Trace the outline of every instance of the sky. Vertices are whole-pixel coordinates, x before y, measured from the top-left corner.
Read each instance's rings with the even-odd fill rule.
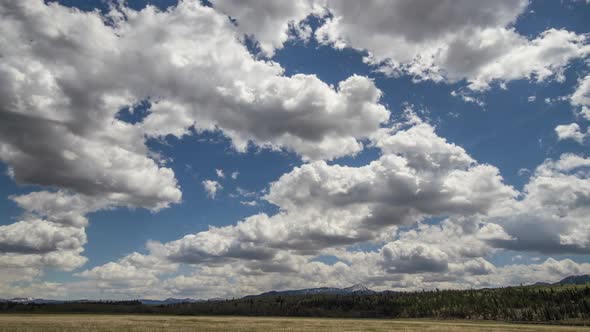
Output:
[[[590,6],[588,1],[372,1],[316,0],[278,1],[150,1],[0,0],[0,298],[115,299],[189,297],[198,299],[235,297],[275,290],[362,284],[375,290],[465,289],[557,281],[567,276],[590,273]]]

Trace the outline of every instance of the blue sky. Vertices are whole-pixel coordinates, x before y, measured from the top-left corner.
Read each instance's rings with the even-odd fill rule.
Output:
[[[0,136],[0,222],[6,235],[0,237],[0,269],[6,269],[6,288],[0,288],[0,296],[105,297],[232,296],[273,289],[364,283],[376,289],[406,289],[498,286],[533,281],[552,281],[569,274],[589,273],[588,193],[588,149],[590,116],[583,115],[584,102],[572,96],[584,94],[584,81],[588,74],[590,8],[585,1],[498,2],[493,19],[460,2],[453,3],[446,19],[426,19],[421,37],[414,39],[412,24],[400,28],[395,21],[403,7],[367,8],[383,26],[361,39],[375,27],[370,22],[356,21],[354,9],[334,3],[301,1],[298,8],[282,2],[269,7],[260,2],[213,2],[211,11],[201,10],[198,2],[150,1],[156,15],[134,20],[146,14],[147,1],[131,1],[111,8],[127,17],[110,28],[107,2],[99,1],[46,3],[30,0],[5,21],[2,29],[14,29],[13,38],[53,38],[45,48],[25,47],[5,56],[5,66],[34,79],[31,63],[39,62],[54,79],[58,90],[29,87],[8,89],[0,94],[6,119],[14,113],[56,121],[65,127],[56,131],[65,141],[80,138],[82,152],[59,146],[60,140],[27,122],[0,127],[7,134]],[[377,101],[354,89],[346,103],[357,98],[389,113],[386,121],[352,123],[349,135],[341,124],[355,113],[362,120],[371,116],[369,109],[330,114],[326,125],[322,117],[290,125],[281,112],[304,112],[335,97],[307,103],[296,98],[315,98],[317,91],[340,91],[337,86],[352,76],[366,78],[370,88],[381,90]],[[382,180],[376,172],[368,187],[361,185],[369,164],[384,163],[387,156],[397,156],[410,166],[427,160],[436,166],[411,166],[418,183],[434,183],[458,170],[467,172],[465,178],[490,165],[502,179],[482,190],[478,186],[495,176],[492,170],[471,184],[433,189],[433,203],[421,201],[419,193],[406,200],[392,178],[403,173],[400,168]],[[116,187],[141,170],[98,169],[76,178],[78,166],[43,148],[41,141],[78,156],[110,145],[124,147],[154,166],[140,174],[152,181],[165,168],[173,172],[149,192],[139,183]],[[158,61],[141,63],[151,70],[143,83],[99,74],[94,82],[81,84],[97,65],[105,72],[122,60],[103,57],[99,37],[106,43],[137,32],[130,47],[120,46],[120,52],[148,52],[157,44],[176,46]],[[255,75],[222,60],[209,61],[228,50],[208,49],[220,44],[247,50],[242,56],[262,67],[273,61],[284,69],[274,78],[315,77],[322,85],[304,95],[257,85],[268,76],[248,81],[243,75]],[[260,101],[268,94],[293,93],[280,98],[298,100],[302,108],[282,110],[273,105],[233,103],[240,90],[210,100],[203,97],[232,79],[243,80]],[[511,35],[493,48],[503,50],[469,69],[456,69],[451,61],[466,30],[472,39],[467,47],[496,40],[488,35]],[[66,57],[90,51],[96,64],[72,59],[69,75],[64,64],[50,60],[59,37],[44,35],[31,21],[34,15],[54,15],[56,22],[37,20],[37,25],[54,25],[71,44]],[[192,77],[157,71],[177,50],[199,64]],[[54,208],[57,192],[71,198],[81,197],[84,208],[65,211],[88,219],[88,224],[64,221],[64,211]],[[200,35],[194,38],[219,42],[183,46],[185,34],[162,26],[140,29],[157,16]],[[352,153],[338,143],[317,157],[308,157],[320,139],[336,139],[334,135],[361,143],[363,148]],[[129,89],[115,110],[71,101],[92,99],[93,95],[115,96]],[[431,72],[414,72],[402,65],[417,64],[433,46],[446,55],[432,63]],[[274,225],[291,225],[264,240],[255,237],[273,229],[250,221],[262,214]],[[322,41],[317,33],[331,21],[346,46],[337,46],[338,38]],[[100,30],[83,29],[76,38],[75,27],[92,16],[105,22]],[[148,126],[155,114],[180,119],[189,116],[197,125],[178,125],[169,118]],[[170,101],[190,110],[183,114],[153,107]],[[54,263],[48,255],[66,257],[65,251],[76,253],[73,261]],[[229,117],[252,109],[252,124]],[[577,124],[580,133],[559,133],[556,127]],[[113,131],[115,119],[138,136]],[[0,73],[4,81],[19,87],[8,68]],[[33,109],[22,109],[12,98],[29,99]],[[220,189],[208,193],[202,181],[216,181]],[[284,243],[311,239],[311,244],[280,246],[272,238]],[[374,270],[373,274],[347,274],[346,268]],[[210,18],[233,18],[235,23],[205,23]],[[515,64],[508,60],[528,51],[527,61]],[[465,196],[446,197],[466,189],[469,203],[456,203]],[[347,243],[333,240],[333,232],[346,232]],[[69,83],[97,89],[72,92]],[[26,195],[46,191],[48,202]],[[460,62],[481,61],[466,51]],[[54,101],[56,106],[37,103],[38,95]],[[94,114],[87,124],[75,119],[83,114]],[[202,22],[179,15],[185,11],[201,17]],[[450,168],[434,162],[448,155]],[[452,22],[457,13],[475,19]],[[60,97],[70,101],[62,117]],[[19,233],[29,224],[40,233]],[[109,151],[96,154],[96,158],[109,161]],[[249,231],[233,228],[242,219]],[[558,242],[544,247],[544,235]],[[400,49],[418,49],[408,58]],[[294,27],[304,27],[312,32],[308,37]],[[412,137],[431,141],[424,145],[411,141]],[[240,139],[249,142],[245,149],[235,146]],[[29,146],[39,147],[41,157],[30,152]],[[308,221],[313,233],[300,233]],[[522,269],[536,272],[522,280]],[[378,230],[368,219],[380,217]],[[574,168],[550,164],[559,161],[571,164]],[[477,248],[477,253],[465,254],[463,248]],[[157,90],[172,83],[177,90]],[[559,197],[554,207],[545,197]],[[313,133],[317,122],[326,132]],[[13,138],[23,134],[29,145]],[[53,227],[44,234],[39,223]],[[118,91],[108,90],[111,77]],[[340,166],[349,166],[351,171],[340,173]],[[159,194],[172,187],[169,198]],[[369,64],[367,55],[381,60]],[[472,82],[484,82],[484,87],[473,87]],[[471,164],[455,162],[470,157]],[[215,226],[223,235],[207,230]],[[563,32],[554,37],[546,31]],[[265,276],[253,282],[258,272]],[[228,40],[225,31],[237,38]],[[61,6],[78,8],[87,14]]]

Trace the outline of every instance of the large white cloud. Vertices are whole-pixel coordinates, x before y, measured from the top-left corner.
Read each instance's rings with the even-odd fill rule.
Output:
[[[81,255],[83,247],[87,240],[84,228],[61,224],[39,219],[25,219],[9,225],[0,226],[0,291],[1,296],[54,296],[62,297],[65,289],[58,284],[52,283],[38,282],[37,279],[42,276],[44,268],[48,267],[63,270],[70,271],[83,265],[88,260]]]
[[[117,261],[108,263],[82,272],[77,275],[98,282],[94,285],[100,290],[109,293],[114,293],[121,292],[125,294],[150,294],[147,290],[156,288],[160,284],[159,277],[168,273],[174,272],[179,267],[175,264],[164,261],[152,256],[148,256],[137,253],[132,253]]]
[[[184,135],[192,125],[198,130],[222,130],[240,151],[245,151],[250,140],[262,146],[290,149],[309,159],[332,158],[358,152],[363,147],[357,139],[366,137],[388,119],[389,113],[378,101],[381,93],[368,78],[354,76],[340,83],[336,90],[311,75],[282,76],[282,69],[277,63],[254,60],[227,17],[194,1],[184,1],[163,13],[150,6],[138,12],[122,6],[105,17],[95,12],[86,13],[38,0],[3,2],[1,8],[3,37],[0,96],[3,106],[1,111],[0,158],[10,166],[15,179],[20,182],[67,188],[86,195],[106,196],[117,205],[129,205],[158,209],[180,201],[181,195],[172,170],[153,161],[144,142],[144,136]],[[141,124],[132,125],[116,119],[118,110],[147,99],[152,102],[151,112]],[[109,26],[104,20],[114,21]]]
[[[119,39],[114,29],[106,25],[97,13],[85,13],[63,7],[55,3],[46,4],[41,1],[1,2],[0,11],[3,36],[0,40],[3,61],[0,65],[0,98],[2,105],[0,112],[0,159],[11,168],[11,174],[17,182],[56,187],[110,201],[115,205],[139,206],[156,210],[180,201],[181,194],[171,169],[163,167],[147,156],[148,150],[144,143],[144,136],[140,129],[116,119],[115,115],[121,108],[139,100],[120,82],[114,62],[120,57]]]
[[[421,272],[440,272],[448,269],[448,256],[442,251],[435,247],[431,247],[416,243],[407,243],[396,241],[387,244],[382,248],[382,252],[386,266],[389,271],[401,273],[410,272],[414,273]]]
[[[461,148],[437,136],[430,125],[416,121],[410,128],[383,130],[373,137],[374,144],[382,150],[382,156],[365,166],[348,167],[316,162],[298,167],[271,184],[266,199],[279,206],[280,212],[275,215],[258,214],[230,226],[216,227],[166,243],[148,242],[149,257],[167,264],[183,263],[193,267],[191,272],[162,279],[165,292],[195,296],[238,296],[270,290],[332,285],[341,287],[360,282],[377,289],[408,289],[490,287],[559,280],[565,276],[590,272],[589,265],[566,260],[547,259],[542,264],[494,266],[488,259],[500,250],[507,249],[555,253],[579,253],[587,251],[590,235],[584,221],[588,213],[588,159],[571,154],[564,155],[558,160],[547,160],[536,169],[521,195],[503,182],[493,166],[479,164]],[[92,269],[108,271],[104,277],[93,276],[94,282],[104,282],[113,266],[105,265]],[[337,259],[336,264],[327,264],[315,259],[329,255]],[[429,217],[450,217],[433,224],[419,221]],[[370,246],[373,250],[359,249],[359,242]],[[149,292],[147,288],[138,288],[139,293]]]
[[[328,7],[332,15],[323,26],[316,31],[317,38],[338,48],[349,47],[368,51],[370,55],[367,61],[381,67],[382,71],[391,74],[405,73],[424,79],[456,81],[466,79],[473,90],[486,89],[493,80],[506,81],[524,78],[542,80],[555,75],[559,75],[569,60],[586,56],[590,50],[585,36],[562,30],[548,29],[532,40],[519,34],[510,26],[525,9],[527,1],[499,1],[482,3],[470,1],[421,1],[409,3],[405,1],[351,3],[347,1],[329,0]]]
[[[281,208],[280,212],[270,217],[265,214],[251,216],[233,226],[213,227],[204,232],[188,235],[181,239],[164,244],[152,243],[152,249],[174,261],[193,263],[214,263],[237,259],[272,260],[282,249],[309,255],[326,248],[366,241],[379,241],[391,236],[395,227],[399,225],[410,225],[428,216],[467,216],[484,214],[495,205],[511,200],[517,194],[511,187],[504,185],[497,169],[488,165],[479,165],[461,148],[437,136],[430,125],[422,123],[381,137],[377,145],[381,147],[384,155],[366,166],[352,167],[329,165],[322,161],[312,163],[297,167],[272,184],[266,199]]]
[[[519,34],[513,26],[519,16],[525,12],[528,2],[524,0],[514,1],[475,2],[471,1],[364,1],[360,3],[343,0],[329,0],[321,1],[299,0],[286,3],[278,2],[271,6],[257,2],[233,3],[219,0],[213,4],[235,19],[243,34],[253,35],[265,53],[272,55],[273,48],[282,48],[291,30],[303,30],[304,39],[312,28],[302,22],[308,15],[325,17],[325,21],[315,32],[316,39],[321,43],[329,44],[339,49],[348,47],[369,52],[366,62],[378,67],[380,71],[391,75],[408,74],[418,79],[443,80],[454,82],[466,79],[473,90],[484,90],[494,81],[503,82],[518,79],[529,79],[541,81],[554,77],[561,80],[563,71],[571,60],[587,56],[590,49],[585,36],[564,30],[549,29],[532,38]]]
[[[184,273],[170,276],[159,273],[155,270],[143,270],[114,263],[109,263],[80,274],[89,279],[88,287],[96,287],[112,294],[124,294],[128,297],[164,296],[189,296],[194,298],[237,297],[271,290],[329,286],[345,287],[358,283],[363,283],[374,289],[414,290],[442,288],[461,289],[526,284],[540,281],[555,282],[567,276],[588,273],[590,269],[590,264],[580,264],[568,259],[558,261],[551,258],[540,264],[520,264],[497,267],[481,257],[464,257],[458,260],[443,250],[446,246],[423,243],[406,243],[397,241],[386,245],[377,252],[350,251],[342,249],[326,252],[337,256],[341,260],[333,264],[329,264],[294,255],[280,255],[274,263],[289,261],[290,269],[264,269],[248,260],[243,260],[217,265],[206,264],[184,269]],[[387,252],[393,247],[398,249],[393,256]]]
[[[61,226],[53,223],[38,220],[20,221],[16,223],[4,226],[0,226],[0,253],[12,252],[21,253],[44,253],[59,250],[71,250],[80,248],[86,241],[86,236],[83,229],[74,227]]]
[[[321,162],[304,165],[281,177],[277,182],[272,184],[267,199],[286,210],[295,210],[299,207],[312,206],[322,212],[332,208],[340,211],[361,206],[367,207],[371,216],[368,221],[375,224],[406,224],[414,222],[417,216],[426,215],[447,215],[451,214],[466,215],[485,212],[493,205],[516,194],[514,190],[504,185],[497,169],[492,166],[478,164],[461,148],[436,135],[432,126],[422,123],[407,129],[378,136],[376,144],[383,152],[381,158],[359,168],[325,164]]]
[[[211,278],[198,274],[204,271],[217,271],[234,280],[232,290],[237,295],[271,287],[306,287],[332,281],[339,284],[366,282],[382,287],[390,274],[429,274],[431,278],[460,278],[465,275],[485,274],[493,270],[493,266],[481,257],[494,250],[487,242],[488,238],[509,238],[499,226],[485,225],[479,220],[495,205],[501,205],[512,200],[517,191],[503,184],[497,169],[491,166],[478,164],[461,148],[436,135],[431,125],[418,123],[406,129],[383,130],[374,139],[384,154],[366,166],[352,167],[333,165],[320,161],[297,167],[272,184],[266,198],[281,209],[276,215],[256,214],[232,226],[216,227],[166,243],[148,242],[149,255],[164,262],[189,264],[198,271],[192,276],[180,276],[166,282],[175,292],[182,288],[201,292],[201,287],[189,287],[190,281],[208,283]],[[399,225],[411,225],[429,216],[454,216],[442,228],[423,228],[419,232],[395,231]],[[94,272],[102,271],[137,270],[119,262],[113,262],[81,274],[106,282],[108,278]],[[372,252],[349,252],[343,249],[365,241],[383,248]],[[318,255],[334,255],[345,261],[332,265],[310,261]],[[369,261],[374,272],[360,275],[352,272]],[[468,243],[468,248],[462,248],[461,243]],[[281,275],[289,278],[276,278]]]
[[[109,206],[110,203],[108,199],[102,199],[80,194],[74,194],[59,190],[54,192],[46,191],[40,191],[9,197],[25,210],[25,216],[43,218],[55,223],[78,227],[84,227],[88,225],[87,213],[94,212]]]
[[[570,103],[578,109],[578,114],[590,122],[590,75],[587,75],[579,81],[579,85],[574,93],[570,96]]]
[[[311,27],[299,23],[311,14],[319,15],[324,12],[322,1],[315,2],[311,1],[273,1],[269,2],[253,1],[238,1],[215,0],[211,2],[215,8],[236,20],[237,30],[244,35],[254,37],[263,53],[268,56],[272,56],[276,49],[281,49],[290,36],[294,33],[299,37],[304,39],[310,37],[311,31]]]
[[[83,12],[39,0],[0,1],[0,50],[0,157],[16,182],[46,186],[46,190],[10,197],[25,210],[22,221],[4,227],[0,242],[0,269],[11,287],[18,273],[33,281],[46,266],[69,270],[79,267],[87,260],[82,256],[88,213],[118,206],[146,208],[155,211],[180,202],[182,195],[173,171],[145,145],[146,138],[179,137],[195,131],[214,130],[226,135],[239,152],[251,146],[290,150],[310,162],[287,173],[271,185],[266,200],[280,207],[277,215],[257,214],[230,226],[216,227],[166,243],[148,242],[149,255],[133,254],[78,274],[103,291],[122,291],[128,294],[153,294],[158,285],[175,294],[192,293],[219,295],[255,293],[262,290],[331,285],[344,286],[363,281],[377,288],[466,287],[500,285],[524,280],[520,266],[494,267],[485,257],[499,248],[567,253],[588,252],[590,232],[584,220],[589,213],[588,158],[568,154],[539,166],[518,200],[518,192],[504,183],[497,167],[477,163],[465,150],[436,135],[433,127],[417,120],[411,128],[380,128],[389,118],[389,111],[380,103],[381,91],[367,77],[353,76],[332,87],[313,75],[285,76],[279,64],[254,58],[243,44],[243,35],[254,35],[267,57],[284,45],[292,28],[304,37],[310,31],[298,21],[321,10],[309,1],[263,7],[264,25],[254,21],[258,4],[242,7],[216,0],[212,9],[194,1],[183,1],[163,12],[149,6],[138,12],[120,5],[104,16],[96,12]],[[469,2],[427,2],[357,3],[330,1],[322,3],[331,15],[315,36],[325,43],[369,50],[372,61],[391,73],[399,71],[430,79],[468,80],[472,89],[484,89],[495,80],[557,77],[571,59],[587,55],[586,37],[563,30],[549,30],[530,40],[510,28],[527,3],[512,1],[476,4]],[[535,268],[533,277],[553,278],[589,270],[587,264],[549,260]],[[340,166],[323,161],[360,152],[365,141],[381,149],[381,156],[361,167]],[[117,119],[118,110],[147,100],[151,103],[146,117],[133,124]],[[584,115],[586,79],[570,100]],[[61,285],[32,283],[29,290],[58,290]],[[340,261],[331,265],[314,260],[321,255],[333,255]],[[440,225],[415,224],[429,217],[446,218]],[[193,272],[175,277],[180,262],[192,266]],[[363,252],[353,247],[361,242],[377,249]],[[237,19],[235,26],[226,15]]]
[[[288,149],[307,159],[330,159],[359,152],[363,146],[360,140],[367,137],[389,119],[389,112],[379,101],[381,93],[370,79],[354,75],[333,88],[313,75],[284,76],[282,67],[275,62],[256,60],[243,43],[242,30],[231,23],[227,16],[196,1],[182,1],[165,12],[150,5],[138,12],[122,5],[113,5],[109,13],[87,12],[40,0],[0,1],[0,57],[0,160],[8,166],[10,176],[18,183],[39,185],[48,189],[11,198],[24,209],[24,222],[6,226],[16,231],[33,222],[39,224],[34,236],[23,235],[30,243],[16,243],[18,238],[0,239],[4,248],[46,249],[47,253],[5,254],[1,261],[18,261],[18,266],[40,268],[44,262],[49,266],[70,268],[80,265],[86,260],[81,256],[83,241],[78,241],[79,247],[63,255],[63,262],[55,260],[63,251],[58,237],[74,232],[70,239],[79,238],[88,222],[86,214],[119,206],[144,208],[156,211],[181,202],[182,195],[174,173],[157,154],[145,146],[146,137],[161,138],[169,134],[179,136],[189,133],[191,129],[220,131],[231,139],[237,151],[245,151],[250,143],[274,149]],[[118,118],[119,111],[127,106],[131,112],[147,99],[150,105],[147,117],[136,123],[127,123]],[[37,238],[48,242],[31,243]]]
[[[590,249],[590,229],[587,222],[590,211],[590,159],[572,154],[564,154],[557,160],[548,159],[537,168],[524,188],[522,200],[515,201],[494,212],[495,216],[491,216],[490,221],[501,225],[511,239],[491,240],[496,246],[523,251],[534,251],[546,253],[588,253]]]
[[[152,111],[141,125],[149,135],[160,136],[168,134],[181,135],[192,125],[198,130],[219,129],[230,138],[237,149],[243,152],[250,141],[262,146],[290,149],[308,159],[333,158],[358,152],[362,147],[357,139],[366,137],[388,119],[390,113],[378,103],[381,93],[370,80],[364,77],[354,76],[340,83],[336,90],[312,75],[282,76],[283,69],[276,63],[255,60],[242,43],[227,17],[194,2],[183,2],[167,13],[150,13],[146,10],[130,15],[121,36],[122,41],[131,53],[148,45],[161,44],[150,52],[142,51],[139,63],[158,63],[158,68],[138,68],[142,75],[141,82],[150,82],[144,89],[154,100]],[[165,44],[154,40],[140,41],[136,35],[147,36],[165,35],[168,40]],[[207,76],[207,83],[198,79]]]

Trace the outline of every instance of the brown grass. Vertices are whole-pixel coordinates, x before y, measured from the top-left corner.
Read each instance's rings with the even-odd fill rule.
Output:
[[[408,332],[421,331],[462,332],[471,331],[484,332],[517,331],[521,332],[552,331],[566,332],[583,331],[590,331],[590,329],[582,327],[576,327],[522,324],[507,324],[491,322],[413,320],[352,319],[304,318],[266,317],[188,316],[134,315],[102,315],[68,314],[59,315],[45,314],[22,314],[18,315],[2,314],[0,318],[0,331],[26,332],[33,331],[80,331],[84,332],[113,331],[135,331],[139,332],[160,331],[260,331],[268,332],[273,331],[401,331]]]

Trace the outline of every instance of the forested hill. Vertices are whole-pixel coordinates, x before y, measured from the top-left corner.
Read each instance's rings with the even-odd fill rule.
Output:
[[[271,295],[230,300],[208,301],[192,303],[180,303],[165,305],[145,305],[138,301],[117,302],[53,303],[18,303],[12,302],[0,303],[0,312],[57,313],[79,312],[92,313],[141,313],[215,315],[254,315],[328,317],[405,318],[464,319],[566,323],[575,324],[590,324],[590,284],[585,285],[565,285],[531,286],[473,290],[444,290],[413,292],[384,292],[372,294],[311,294],[286,296],[282,295]]]
[[[571,276],[567,277],[556,283],[554,284],[565,285],[583,285],[589,283],[590,283],[590,275],[581,275],[577,276]]]

